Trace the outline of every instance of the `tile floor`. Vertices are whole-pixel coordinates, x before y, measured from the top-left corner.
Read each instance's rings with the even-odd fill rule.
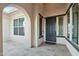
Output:
[[[52,45],[48,44],[44,44],[41,46],[37,48],[26,48],[25,45],[22,44],[18,42],[12,41],[4,41],[3,47],[4,45],[3,50],[4,51],[3,54],[5,56],[71,56],[70,52],[69,51],[65,45],[54,44]]]

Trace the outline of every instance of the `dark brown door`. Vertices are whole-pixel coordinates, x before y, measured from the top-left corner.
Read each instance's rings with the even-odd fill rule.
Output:
[[[56,17],[50,17],[46,18],[46,41],[49,41],[56,42]]]

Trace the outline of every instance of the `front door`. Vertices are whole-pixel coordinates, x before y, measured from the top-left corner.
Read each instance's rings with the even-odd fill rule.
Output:
[[[52,42],[56,43],[56,17],[50,17],[46,18],[46,41]]]

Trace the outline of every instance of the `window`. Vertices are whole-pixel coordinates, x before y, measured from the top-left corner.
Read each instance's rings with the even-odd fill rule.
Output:
[[[71,27],[67,27],[71,29],[70,34],[72,34],[72,39],[70,39],[68,40],[79,51],[79,5],[77,3],[76,4],[74,4],[71,6],[72,8],[71,8],[72,10],[69,10],[69,12],[67,14],[68,17],[67,17],[69,19],[71,18],[71,21],[70,20],[68,21],[68,25],[69,23],[72,23],[70,24]],[[72,18],[70,16],[72,15]],[[71,14],[71,13],[73,13]],[[71,31],[73,31],[71,32]],[[70,12],[71,12],[71,13]],[[70,14],[69,13],[70,13]]]
[[[72,23],[74,24],[72,24],[73,26],[72,34],[73,32],[72,37],[72,41],[76,44],[78,44],[78,13],[77,4],[75,4],[74,6],[73,4],[72,10],[72,14],[73,18],[71,19],[73,19]]]
[[[39,38],[43,36],[42,33],[42,23],[43,15],[42,17],[39,13]]]
[[[24,22],[24,18],[17,18],[19,19],[14,19],[14,35],[19,35],[24,36],[24,28],[23,24]]]
[[[70,11],[68,11],[67,16],[67,38],[69,38],[69,30],[70,18]]]
[[[57,17],[59,18],[59,36],[63,36],[63,16],[62,16]]]

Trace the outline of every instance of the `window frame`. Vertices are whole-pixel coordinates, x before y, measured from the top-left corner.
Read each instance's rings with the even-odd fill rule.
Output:
[[[58,36],[63,36],[63,16],[58,16],[58,25],[59,25],[59,29],[58,31],[59,33]],[[60,33],[61,32],[61,26],[62,26],[62,34]],[[62,17],[62,19],[60,19]],[[61,21],[62,21],[62,24]],[[60,21],[60,20],[62,20]]]
[[[39,12],[39,38],[43,37],[42,30],[43,23],[42,25],[42,23],[43,17]]]
[[[14,31],[13,29],[13,34],[19,36],[25,36],[24,27],[24,25],[22,23],[22,26],[20,26],[21,24],[20,23],[20,19],[22,18],[23,19],[23,23],[24,23],[25,19],[24,17],[19,17],[19,18],[14,19],[13,22],[13,27]],[[22,32],[23,30],[23,34],[20,34],[19,30],[20,32],[20,29],[18,28],[23,28]],[[18,30],[17,32],[19,33],[17,35],[15,32],[15,28],[19,29]],[[16,20],[18,20],[17,24],[18,23],[17,27],[15,22],[14,24],[14,21]]]

